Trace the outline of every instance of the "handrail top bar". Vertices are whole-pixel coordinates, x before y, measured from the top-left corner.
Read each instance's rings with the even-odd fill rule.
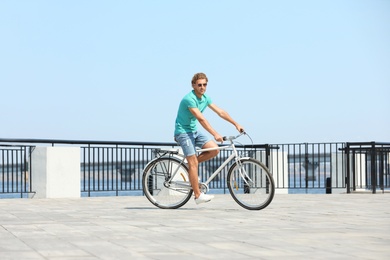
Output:
[[[384,151],[390,149],[390,143],[388,142],[377,142],[374,141],[370,142],[347,142],[345,143],[345,147],[337,149],[341,151],[352,150],[369,150],[375,147],[375,149],[384,150]]]
[[[390,142],[378,142],[372,141],[370,142],[346,142],[346,145],[351,145],[356,146],[365,145],[369,146],[368,145],[372,146],[373,145],[390,145]]]
[[[49,139],[8,139],[0,138],[0,143],[31,143],[52,144],[92,144],[113,145],[137,145],[141,146],[145,145],[149,145],[151,146],[156,145],[163,146],[161,145],[168,146],[177,146],[177,143],[173,143],[153,142],[139,142],[131,141],[133,142],[125,141],[107,141],[85,140],[71,140]]]
[[[85,140],[71,140],[49,139],[20,139],[4,138],[0,138],[0,146],[3,143],[8,143],[31,144],[62,144],[81,144],[104,145],[123,145],[146,146],[178,146],[178,144],[173,142],[172,143],[166,142],[138,142],[132,141],[134,142],[124,141],[107,141]],[[280,147],[272,146],[268,144],[241,145],[237,144],[236,143],[235,147],[248,148],[266,148],[277,149]]]

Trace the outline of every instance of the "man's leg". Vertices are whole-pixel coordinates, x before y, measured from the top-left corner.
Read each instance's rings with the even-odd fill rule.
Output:
[[[203,194],[200,192],[198,176],[198,157],[195,150],[195,140],[191,134],[183,134],[175,137],[179,143],[183,150],[183,152],[186,156],[187,161],[189,170],[189,178],[193,191],[195,197],[195,201],[197,204],[207,202],[211,200],[215,196]],[[203,143],[202,147],[212,147],[213,145],[212,143],[208,144],[209,142],[204,143],[204,141],[200,140],[201,143]],[[216,155],[212,153],[202,158],[209,159]]]
[[[193,134],[191,133],[185,133],[187,134],[182,134],[175,136],[175,141],[177,141],[181,147],[185,156],[186,156],[187,161],[189,170],[189,180],[193,189],[194,194],[196,199],[200,196],[200,192],[198,180],[198,161],[195,149],[195,138]]]
[[[214,198],[214,196],[213,195],[209,195],[203,194],[200,192],[198,176],[198,165],[199,163],[210,159],[214,157],[218,154],[219,150],[212,150],[214,151],[210,151],[204,152],[197,156],[191,156],[187,157],[188,164],[189,168],[189,172],[191,184],[195,196],[195,200],[196,204],[207,202]],[[202,148],[211,148],[218,147],[216,143],[212,141],[209,141],[202,146]]]
[[[189,173],[190,182],[196,199],[197,198],[200,196],[199,182],[198,179],[198,160],[196,155],[192,155],[186,157],[188,163]]]

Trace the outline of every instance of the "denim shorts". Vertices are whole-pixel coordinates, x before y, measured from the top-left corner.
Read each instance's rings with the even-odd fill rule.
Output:
[[[181,147],[186,158],[187,157],[196,154],[196,147],[201,148],[208,142],[212,140],[209,137],[202,133],[198,131],[194,132],[186,133],[175,135],[175,139]]]

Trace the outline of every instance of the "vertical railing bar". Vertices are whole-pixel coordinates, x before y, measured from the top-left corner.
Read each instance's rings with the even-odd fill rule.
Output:
[[[364,151],[365,155],[365,160],[364,164],[366,177],[366,185],[365,189],[369,189],[369,185],[372,185],[372,180],[370,176],[371,172],[370,173],[371,168],[370,169],[368,168],[369,156],[370,154],[368,150],[365,150],[361,149],[364,147],[360,146],[360,158],[362,157],[363,151]],[[363,167],[363,161],[364,160],[360,159],[360,168],[361,170]],[[361,183],[360,185],[362,189],[363,185],[362,180],[363,180],[362,175],[364,173],[361,173],[361,178],[360,176]],[[368,184],[368,180],[370,179],[370,184]],[[372,158],[369,159],[372,160]],[[371,167],[371,165],[369,166]]]
[[[28,173],[29,173],[28,169],[28,165],[29,163],[27,155],[28,155],[28,148],[26,145],[24,148],[24,158],[25,166],[24,164],[25,178],[25,188],[24,188],[27,194],[28,192],[29,194],[28,186],[28,182],[29,178]]]
[[[101,191],[105,191],[105,185],[104,180],[105,179],[101,180],[101,173],[100,156],[100,147],[96,147],[96,155],[94,157],[95,164],[95,168],[97,168],[98,185],[98,190]],[[96,166],[97,164],[97,167]]]
[[[282,145],[282,154],[281,152],[282,158],[282,175],[283,173],[282,180],[282,188],[286,188],[285,178],[284,177],[284,173],[285,171],[287,166],[284,164],[286,164],[284,158],[284,151],[285,147],[286,146]],[[287,158],[288,160],[288,155]],[[288,165],[288,162],[287,163]]]
[[[134,172],[134,174],[130,174],[130,189],[137,190],[136,183],[135,179],[139,180],[138,176],[139,168],[140,166],[137,167],[135,162],[134,153],[134,149],[136,148],[129,147],[129,163],[130,171],[131,173]]]
[[[106,172],[107,184],[109,187],[110,179],[110,171],[111,173],[110,168],[110,147],[106,147],[105,152],[106,150],[104,159],[106,163],[105,164]]]
[[[318,187],[321,188],[326,188],[326,179],[325,174],[326,176],[326,171],[327,167],[326,166],[327,162],[326,157],[326,151],[327,151],[326,147],[327,143],[325,143],[323,148],[324,150],[322,155],[323,163],[323,174],[322,174],[324,177],[322,181],[321,180],[321,173],[320,166],[319,169],[319,180]],[[322,165],[319,162],[319,166]],[[323,187],[321,187],[321,184],[323,184]],[[319,155],[320,159],[321,159],[321,154],[320,157]]]
[[[116,148],[116,173],[115,180],[116,192],[116,196],[120,195],[119,194],[118,188],[119,190],[118,183],[118,177],[119,173],[118,169],[119,165],[118,166],[119,154],[119,147],[117,143]]]
[[[122,154],[124,150],[124,154],[121,156],[125,158],[123,159],[122,160],[122,169],[125,168],[125,176],[126,180],[127,180],[128,175],[128,162],[127,164],[128,158],[127,159],[128,153],[128,151],[126,147],[123,147],[122,150]],[[126,182],[122,182],[122,177],[120,178],[121,182],[121,190],[128,190],[129,185],[127,181],[125,181]],[[121,172],[123,176],[123,169]]]
[[[2,162],[1,160],[2,168],[2,185],[1,183],[2,193],[6,192],[5,191],[4,189],[5,177],[5,154],[3,149],[0,150],[1,154]]]
[[[291,187],[291,176],[293,173],[293,171],[291,171],[291,167],[289,166],[291,166],[290,159],[291,161],[290,150],[290,146],[291,145],[287,144],[287,178],[288,176],[287,180],[288,182],[287,184],[287,188],[290,189]]]
[[[93,177],[94,181],[93,182],[93,191],[99,191],[99,182],[96,185],[96,181],[100,181],[99,180],[97,176],[96,178],[96,168],[95,157],[96,147],[93,147],[92,150],[92,163]],[[97,189],[96,187],[97,185]]]
[[[104,146],[100,146],[98,151],[99,165],[99,175],[101,176],[102,182],[103,190],[107,190],[108,188],[106,175],[105,177],[105,167],[104,154],[105,148]]]
[[[107,163],[105,158],[107,147],[105,146],[103,146],[99,149],[101,149],[101,156],[100,154],[101,160],[101,165],[103,181],[108,189],[109,185],[107,173]]]
[[[321,151],[321,155],[320,153],[318,157],[319,157],[318,176],[319,177],[318,188],[324,188],[326,187],[326,183],[325,182],[326,178],[324,177],[321,181],[321,175],[323,175],[324,176],[326,172],[326,147],[327,143],[324,143],[323,146],[323,151]],[[323,162],[322,165],[323,171],[322,173],[324,174],[321,174],[321,158]],[[320,145],[319,143],[318,145]]]
[[[377,181],[376,166],[376,147],[375,142],[372,142],[371,149],[371,170],[372,188],[372,193],[375,194],[376,192]]]
[[[22,172],[18,170],[20,166],[19,163],[19,150],[15,150],[15,169],[16,167],[15,176],[15,189],[16,187],[15,193],[19,193],[21,190],[19,186],[19,185],[23,185],[21,183],[21,177],[18,176],[21,174],[18,174]],[[21,198],[22,196],[22,191],[21,193]]]
[[[86,179],[87,181],[87,177],[86,174],[87,176],[86,161],[87,163],[86,157],[87,149],[86,147],[82,147],[83,151],[83,181],[84,191],[88,191],[86,190],[87,188],[85,187],[89,187],[87,185]],[[89,193],[88,196],[89,198]],[[89,180],[88,181],[89,183]],[[88,189],[89,191],[89,188]]]
[[[132,150],[134,163],[134,167],[137,168],[138,168],[138,174],[137,179],[138,181],[134,183],[134,187],[137,187],[138,190],[142,189],[142,178],[143,170],[145,166],[143,163],[137,161],[137,148],[134,147]],[[152,160],[153,156],[153,154],[152,152],[154,148],[148,148],[147,152],[148,154],[148,161]]]
[[[315,143],[314,142],[311,146],[311,155],[313,163],[312,162],[313,179],[311,187],[314,188],[316,188],[314,179],[315,180],[317,181],[317,176],[315,174],[316,167],[316,163],[319,164],[319,162],[315,162],[315,158],[317,157],[317,160],[318,160],[320,152],[320,145]],[[317,156],[315,154],[315,150],[317,146]],[[317,170],[319,166],[320,165],[318,165]]]
[[[28,157],[29,163],[29,191],[31,192],[33,191],[32,182],[33,175],[32,170],[32,154],[33,148],[36,148],[31,146],[29,148],[29,153]]]
[[[335,188],[340,188],[339,185],[339,155],[342,155],[339,152],[340,143],[336,143],[335,146],[334,152],[335,156],[335,164],[333,164],[332,154],[331,157],[331,167],[330,174],[332,185],[333,187],[333,183],[335,183]],[[332,166],[335,165],[335,167]],[[342,146],[341,148],[343,148]],[[333,180],[334,178],[334,181]]]
[[[114,159],[116,151],[115,147],[111,147],[111,188],[113,192],[114,190],[114,185],[115,169],[115,157]]]
[[[127,159],[125,158],[124,157],[124,156],[126,152],[125,148],[122,147],[119,149],[120,153],[120,175],[123,175],[123,168],[125,168],[124,161],[125,160]],[[121,177],[120,178],[118,173],[118,180],[117,178],[118,184],[118,190],[123,190],[123,181],[122,183],[121,181],[119,186],[119,181]]]
[[[91,181],[91,174],[92,176],[91,169],[91,157],[92,153],[91,150],[92,148],[90,144],[88,146],[88,196],[92,195],[91,194],[91,191],[93,187],[94,179],[92,179],[92,184]]]
[[[137,160],[137,150],[140,148],[135,147],[131,147],[130,149],[131,153],[130,157],[131,163],[131,168],[134,169],[134,174],[132,178],[131,179],[132,186],[134,190],[139,190],[140,188],[141,181],[142,177],[140,179],[140,171],[142,175],[142,172],[143,168],[144,168],[142,163]],[[149,148],[147,148],[148,150],[147,152],[149,153]],[[148,159],[148,161],[150,160],[152,159]]]
[[[125,169],[126,179],[127,181],[128,177],[130,178],[131,174],[131,172],[129,169],[129,157],[128,159],[129,154],[128,147],[124,147],[122,148],[124,152],[123,158],[124,157],[123,166]],[[120,178],[121,184],[121,190],[127,191],[131,190],[129,188],[131,184],[131,183],[126,181],[124,182],[123,183],[122,178]]]
[[[293,163],[293,187],[291,187],[295,189],[297,184],[297,180],[296,178],[298,168],[299,170],[300,171],[301,171],[300,166],[299,164],[297,170],[296,159],[296,144],[292,144],[290,145],[289,146],[289,150],[291,146],[293,148],[291,148]],[[299,145],[298,147],[298,152],[299,150]],[[299,181],[300,183],[300,180]]]
[[[128,178],[128,184],[126,181],[126,189],[129,191],[135,190],[134,184],[133,181],[135,179],[137,170],[136,169],[133,164],[132,155],[133,154],[132,149],[131,147],[126,147],[126,164],[127,172],[129,173]]]
[[[7,179],[6,184],[6,190],[8,194],[9,192],[9,179],[10,181],[9,174],[10,170],[9,167],[9,150],[7,150],[7,154],[6,158],[7,162],[7,176],[6,181]]]
[[[21,187],[22,191],[21,198],[23,198],[23,193],[25,193],[27,192],[26,185],[26,159],[25,154],[26,156],[25,150],[26,152],[26,148],[27,147],[23,146],[21,148],[21,175],[22,185]]]
[[[14,167],[15,169],[14,154],[14,150],[12,150],[14,149],[10,150],[11,158],[11,181],[10,185],[11,189],[11,193],[14,193],[15,191],[14,182],[15,184],[14,176],[15,178],[15,174]]]

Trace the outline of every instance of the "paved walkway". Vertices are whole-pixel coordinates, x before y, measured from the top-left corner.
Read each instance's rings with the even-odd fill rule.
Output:
[[[156,208],[143,197],[110,197],[71,199],[0,199],[0,259],[143,259],[308,259],[390,259],[390,194],[382,194],[276,195],[270,206],[261,211],[248,211],[238,206],[229,195],[219,195],[210,203],[197,206],[191,201],[181,209],[173,210],[164,210]]]

